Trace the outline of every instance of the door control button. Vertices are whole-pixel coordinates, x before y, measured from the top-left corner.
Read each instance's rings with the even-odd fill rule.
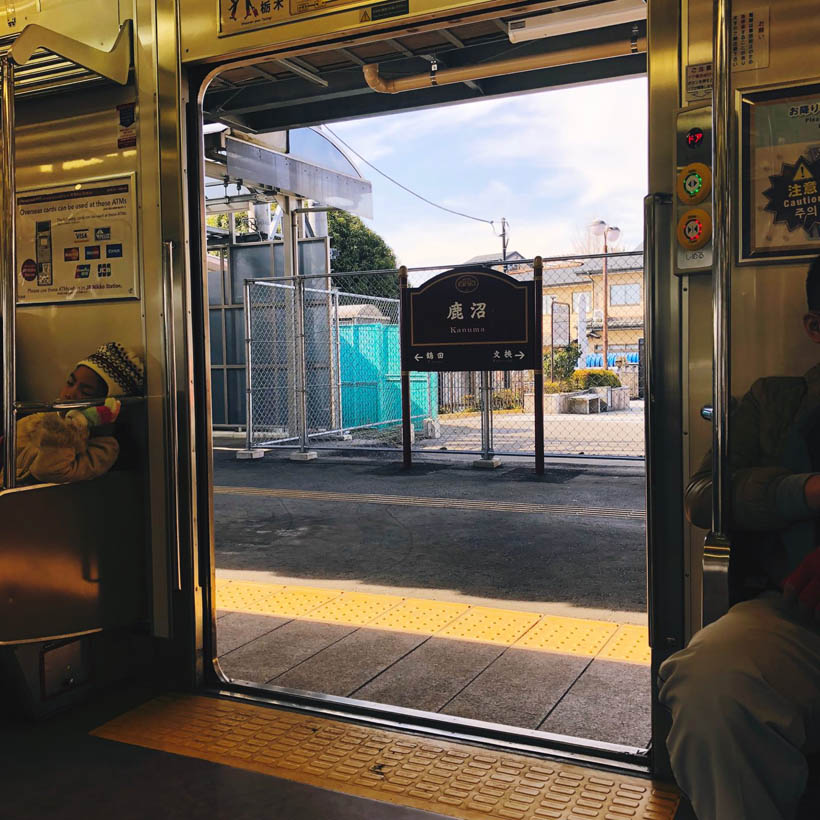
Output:
[[[680,217],[677,228],[677,237],[680,245],[689,250],[697,250],[705,246],[712,237],[712,222],[710,214],[702,209],[695,208],[688,210]]]
[[[682,168],[678,175],[676,188],[678,197],[681,202],[692,205],[701,203],[711,194],[712,186],[712,177],[710,168],[703,163],[696,162],[689,164]]]

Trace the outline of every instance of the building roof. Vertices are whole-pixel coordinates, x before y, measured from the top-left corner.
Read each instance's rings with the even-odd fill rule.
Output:
[[[642,315],[641,316],[623,317],[608,317],[607,325],[608,329],[629,329],[642,328],[644,325],[644,319]],[[602,330],[602,321],[592,321],[587,323],[587,330]]]
[[[492,253],[475,256],[467,260],[464,264],[501,265],[502,261],[500,253]],[[506,262],[513,262],[523,260],[526,258],[517,251],[507,253]]]

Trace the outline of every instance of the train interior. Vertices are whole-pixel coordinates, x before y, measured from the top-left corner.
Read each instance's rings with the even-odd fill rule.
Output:
[[[763,192],[805,164],[799,184],[811,183],[816,147],[800,108],[816,89],[804,61],[818,34],[811,3],[796,0],[763,9],[735,1],[735,69],[722,62],[735,94],[721,121],[711,114],[712,3],[601,2],[463,3],[299,3],[99,2],[6,4],[0,59],[2,78],[2,226],[3,488],[0,492],[0,684],[5,804],[16,817],[332,818],[694,818],[672,777],[665,741],[670,718],[657,699],[657,667],[726,606],[726,555],[712,549],[702,570],[705,531],[683,515],[684,487],[711,445],[712,426],[759,376],[803,374],[816,360],[816,349],[801,335],[806,261],[817,249],[816,229],[794,214],[772,216]],[[328,208],[369,216],[369,183],[322,127],[334,122],[611,80],[648,73],[648,184],[641,268],[612,273],[643,287],[646,424],[615,468],[598,461],[588,486],[575,444],[563,442],[537,481],[529,454],[506,454],[498,471],[472,468],[475,449],[486,462],[495,456],[477,420],[446,459],[423,451],[438,429],[427,378],[411,470],[401,471],[398,450],[375,454],[372,418],[358,424],[343,415],[355,400],[341,377],[341,339],[386,322],[388,296],[332,276]],[[70,477],[36,465],[27,430],[100,424],[100,394],[63,393],[67,370],[108,340],[140,354],[139,378],[106,381],[107,398],[117,398],[116,435],[96,430],[97,446],[114,455],[113,468]],[[717,257],[730,248],[731,345],[713,353],[713,296],[726,331],[728,294],[713,269],[709,194],[675,187],[680,170],[697,162],[700,182],[709,177],[710,143],[726,137],[734,208],[714,215]],[[589,583],[581,572],[596,538],[619,552]],[[266,364],[254,359],[262,331],[280,323]],[[308,362],[304,344],[312,338],[325,344]],[[816,795],[809,789],[803,816],[816,816]],[[335,315],[335,343],[321,321]],[[713,371],[729,377],[713,395]],[[608,503],[614,479],[627,491]],[[291,366],[295,339],[304,367]],[[534,549],[521,565],[517,543]]]

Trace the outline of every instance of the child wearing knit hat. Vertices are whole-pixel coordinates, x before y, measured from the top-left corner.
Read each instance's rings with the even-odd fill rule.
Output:
[[[117,343],[109,342],[78,363],[70,373],[59,395],[59,401],[67,403],[101,399],[100,404],[85,409],[71,409],[64,413],[39,413],[21,418],[17,423],[16,462],[17,482],[21,484],[44,482],[65,483],[95,478],[110,470],[119,455],[119,444],[113,435],[114,423],[119,415],[120,403],[117,397],[139,395],[144,392],[144,367],[138,356]]]

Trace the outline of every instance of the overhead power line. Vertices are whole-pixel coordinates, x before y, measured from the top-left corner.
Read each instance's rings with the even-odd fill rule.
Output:
[[[408,193],[429,205],[441,210],[464,218],[494,226],[494,221],[478,217],[449,208],[439,204],[419,194],[381,170],[361,155],[336,133],[325,124],[324,128],[353,154],[368,166],[385,178]]]

